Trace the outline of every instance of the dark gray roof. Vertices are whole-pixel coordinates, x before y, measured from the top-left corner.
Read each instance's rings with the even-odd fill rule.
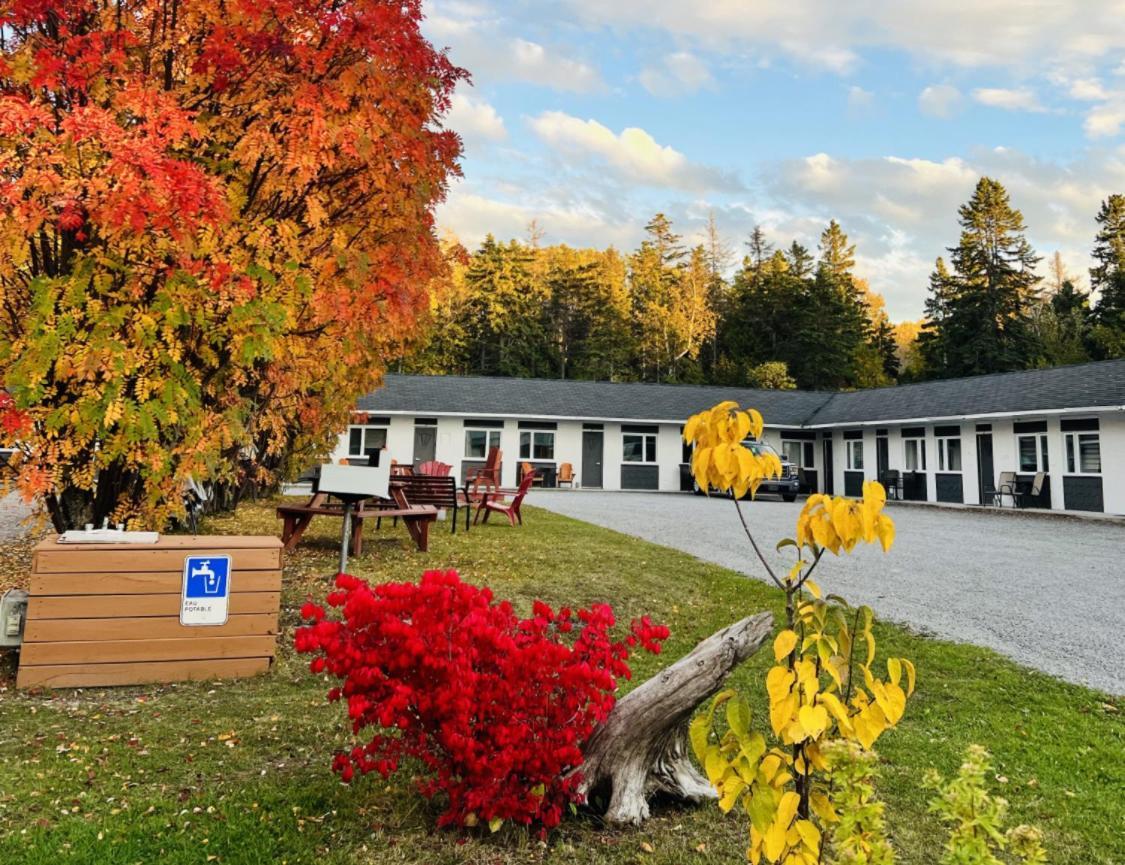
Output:
[[[523,416],[533,418],[559,418],[681,421],[726,399],[757,408],[771,426],[800,426],[830,395],[824,393],[683,385],[485,377],[386,375],[384,388],[358,400],[359,411],[463,414],[478,416]]]
[[[805,422],[809,425],[829,424],[834,425],[908,419],[943,418],[995,414],[1032,414],[1036,412],[1080,408],[1125,406],[1125,359],[935,381],[837,394],[827,401]]]
[[[485,377],[387,375],[383,388],[360,399],[356,408],[368,412],[407,412],[415,414],[453,414],[485,417],[572,418],[592,420],[680,421],[723,400],[733,400],[745,407],[757,407],[770,427],[864,424],[882,421],[930,419],[995,414],[1032,414],[1038,411],[1125,406],[1125,363],[1124,359],[1046,369],[987,375],[841,393],[766,390],[705,386]]]

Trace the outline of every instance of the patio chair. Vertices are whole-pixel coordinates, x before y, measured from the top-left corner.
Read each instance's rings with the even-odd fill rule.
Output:
[[[575,484],[575,478],[572,463],[565,462],[560,465],[557,476],[556,483],[557,488],[567,484],[573,489]]]
[[[895,501],[901,498],[902,492],[901,473],[897,470],[887,470],[882,473],[881,481],[888,497]]]
[[[1000,473],[993,495],[993,504],[998,507],[1003,507],[1004,496],[1007,495],[1012,501],[1013,507],[1018,507],[1018,498],[1020,494],[1019,485],[1016,472],[1009,471]]]
[[[453,465],[444,462],[433,460],[429,460],[419,464],[415,473],[419,475],[434,477],[440,477],[449,476]]]
[[[497,512],[505,515],[512,526],[522,525],[522,517],[520,513],[520,506],[535,478],[535,474],[527,474],[523,478],[515,495],[511,501],[507,501],[497,498],[485,498],[478,507],[477,513],[474,519],[474,524],[478,521],[486,523],[491,512]]]
[[[1045,481],[1046,475],[1044,472],[1036,472],[1030,485],[1017,482],[1017,486],[1013,498],[1015,505],[1020,508],[1025,507],[1028,502],[1036,499],[1041,495]]]
[[[533,484],[545,485],[545,481],[543,473],[537,470],[530,462],[525,461],[521,463],[521,479],[531,475]]]
[[[502,462],[502,449],[493,446],[488,452],[485,464],[482,468],[477,469],[470,475],[466,475],[465,487],[483,485],[494,488],[499,487]]]

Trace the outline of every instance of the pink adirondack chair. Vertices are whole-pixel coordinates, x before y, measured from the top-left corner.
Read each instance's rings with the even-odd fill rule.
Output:
[[[421,475],[440,477],[449,475],[453,465],[444,462],[433,460],[421,462],[417,468],[417,473]]]

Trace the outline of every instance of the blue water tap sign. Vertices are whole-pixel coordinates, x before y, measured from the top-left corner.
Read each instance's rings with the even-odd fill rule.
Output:
[[[185,557],[180,614],[180,624],[186,626],[217,626],[225,624],[228,618],[231,577],[231,557],[226,555],[195,555]]]

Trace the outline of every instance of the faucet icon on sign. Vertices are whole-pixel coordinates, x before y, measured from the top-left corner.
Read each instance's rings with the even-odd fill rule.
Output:
[[[220,587],[219,576],[210,568],[210,560],[203,560],[199,565],[191,567],[190,578],[201,577],[203,581],[203,589],[205,594],[218,594]]]

